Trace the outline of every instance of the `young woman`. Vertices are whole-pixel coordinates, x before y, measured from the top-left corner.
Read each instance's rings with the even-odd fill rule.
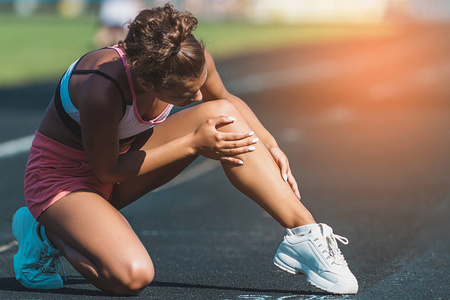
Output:
[[[358,285],[337,245],[337,240],[347,243],[346,239],[334,234],[329,226],[317,223],[299,200],[300,194],[286,157],[273,138],[243,101],[228,92],[223,85],[210,54],[191,34],[198,21],[191,14],[176,12],[170,4],[163,7],[142,11],[130,25],[126,39],[118,45],[88,53],[71,65],[62,78],[33,141],[25,176],[25,194],[27,206],[18,210],[13,219],[13,233],[19,243],[19,249],[14,258],[14,268],[17,279],[25,286],[31,288],[52,289],[62,287],[63,283],[58,271],[58,257],[62,255],[90,282],[103,291],[118,295],[136,295],[151,282],[154,276],[152,260],[137,236],[119,210],[174,178],[200,155],[221,161],[223,169],[234,186],[258,204],[288,230],[274,258],[274,263],[282,269],[292,273],[306,273],[309,282],[322,289],[334,293],[357,293]],[[167,117],[173,105],[183,107],[198,101],[202,103]]]

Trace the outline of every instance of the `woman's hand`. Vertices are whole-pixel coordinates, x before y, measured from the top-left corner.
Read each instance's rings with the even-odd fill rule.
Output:
[[[288,159],[287,157],[281,149],[277,146],[273,146],[273,147],[268,148],[269,151],[272,155],[275,161],[279,167],[281,172],[281,175],[284,181],[287,181],[290,185],[295,195],[301,200],[301,196],[298,187],[297,183],[292,173],[290,168]]]
[[[236,165],[242,165],[243,161],[235,157],[236,155],[250,152],[256,150],[252,145],[258,142],[258,138],[253,137],[254,132],[236,133],[221,132],[216,129],[235,122],[235,117],[220,116],[208,120],[196,130],[194,134],[195,140],[194,148],[198,154],[208,158],[232,163]]]

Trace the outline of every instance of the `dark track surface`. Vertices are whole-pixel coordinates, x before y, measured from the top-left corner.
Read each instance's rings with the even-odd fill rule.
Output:
[[[399,36],[374,40],[351,40],[282,50],[278,52],[244,56],[216,63],[224,81],[251,106],[288,155],[294,173],[301,186],[303,202],[311,210],[317,221],[329,224],[336,233],[348,237],[350,244],[341,248],[360,283],[359,295],[339,297],[326,294],[307,284],[304,277],[291,275],[273,267],[272,258],[284,234],[283,229],[255,204],[233,188],[220,168],[201,160],[196,164],[209,170],[196,177],[194,171],[189,173],[192,179],[146,196],[123,211],[153,258],[156,270],[155,281],[135,299],[448,299],[450,295],[449,281],[450,171],[450,26],[417,27],[404,30]],[[33,133],[53,91],[54,83],[0,91],[2,109],[0,113],[0,144]],[[23,288],[14,278],[12,259],[17,250],[15,246],[0,253],[0,299],[105,299],[109,297],[90,285],[66,263],[67,281],[63,289],[56,291],[34,291]],[[0,188],[1,194],[0,247],[13,241],[10,225],[12,216],[16,209],[24,205],[22,181],[27,152],[0,160]],[[295,76],[286,77],[287,70],[296,69]],[[254,87],[262,83],[261,89],[251,92],[248,86]],[[251,74],[267,74],[258,78],[246,76]]]

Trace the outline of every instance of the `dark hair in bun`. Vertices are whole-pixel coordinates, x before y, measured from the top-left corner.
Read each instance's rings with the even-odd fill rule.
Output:
[[[198,21],[191,13],[182,13],[175,10],[171,4],[166,4],[165,6],[141,11],[135,19],[128,27],[129,31],[124,41],[126,49],[125,50],[130,69],[141,78],[153,85],[156,89],[174,87],[184,80],[192,80],[200,77],[204,69],[205,65],[204,48],[203,44],[195,39],[191,32],[196,28]]]

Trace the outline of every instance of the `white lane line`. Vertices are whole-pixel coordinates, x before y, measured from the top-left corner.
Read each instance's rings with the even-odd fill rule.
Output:
[[[4,252],[18,245],[17,241],[14,240],[12,241],[7,244],[0,246],[0,253]]]
[[[9,157],[29,151],[31,146],[32,141],[34,137],[34,135],[30,135],[30,136],[23,137],[18,139],[6,142],[0,144],[0,159],[8,158]]]

